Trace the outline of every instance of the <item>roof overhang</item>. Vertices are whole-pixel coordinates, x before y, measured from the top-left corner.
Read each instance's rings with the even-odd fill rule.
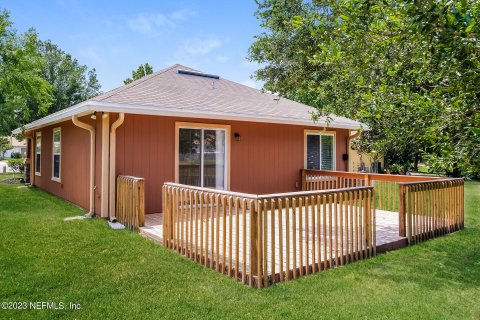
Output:
[[[23,127],[14,130],[12,134],[19,134],[68,120],[74,115],[81,116],[90,114],[94,112],[111,112],[118,113],[151,115],[160,116],[183,117],[206,119],[211,119],[241,121],[283,124],[334,128],[354,130],[369,130],[369,127],[364,124],[355,121],[343,122],[335,119],[328,123],[324,120],[315,122],[301,119],[296,119],[289,117],[277,117],[261,116],[253,114],[241,114],[216,112],[212,112],[191,108],[188,110],[165,106],[149,105],[117,104],[118,103],[101,102],[89,100],[57,112],[50,115],[27,124]]]

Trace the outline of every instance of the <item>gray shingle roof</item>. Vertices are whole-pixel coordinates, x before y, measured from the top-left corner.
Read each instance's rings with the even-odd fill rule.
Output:
[[[188,67],[177,64],[147,76],[124,86],[115,89],[32,122],[14,130],[14,134],[65,121],[75,115],[86,115],[96,112],[120,112],[138,114],[216,119],[289,124],[351,129],[369,129],[365,124],[339,116],[331,116],[327,124],[326,118],[320,118],[315,124],[311,118],[312,112],[316,112],[314,108],[290,100],[221,78],[215,79],[193,75],[179,74],[178,70],[184,70],[197,71]]]
[[[218,79],[177,73],[179,69],[183,70],[198,71],[191,68],[177,64],[154,73],[143,78],[95,97],[90,101],[127,105],[156,107],[175,112],[203,112],[240,118],[263,119],[278,120],[284,122],[303,122],[313,124],[310,114],[316,110],[309,106],[299,103],[237,83],[222,78]],[[353,128],[367,127],[360,123],[343,117],[332,116],[333,120],[330,124],[331,127],[341,127]],[[324,124],[326,119],[320,119],[317,124]]]

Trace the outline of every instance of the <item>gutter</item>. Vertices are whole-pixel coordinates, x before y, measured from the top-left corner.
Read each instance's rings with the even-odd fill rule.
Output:
[[[89,199],[90,203],[89,212],[87,216],[91,217],[95,215],[94,210],[95,212],[94,205],[94,193],[95,185],[94,187],[95,171],[95,127],[91,125],[82,122],[78,120],[78,116],[73,114],[72,119],[73,124],[90,132],[90,175],[89,192],[90,196]]]
[[[280,116],[274,117],[265,115],[261,116],[254,114],[246,114],[205,111],[194,107],[187,109],[174,108],[163,105],[147,105],[116,103],[88,100],[40,119],[32,122],[14,130],[12,134],[20,134],[24,131],[28,131],[67,120],[74,115],[80,116],[95,112],[129,113],[134,114],[154,115],[161,116],[188,117],[206,119],[213,119],[237,121],[284,124],[317,127],[326,127],[342,129],[359,130],[370,130],[367,125],[355,121],[349,122],[340,120],[334,121],[329,125],[325,122],[315,122],[305,119],[300,119],[284,116]]]
[[[116,129],[122,125],[124,121],[124,113],[119,113],[119,118],[111,125],[110,134],[110,153],[109,157],[110,161],[109,168],[109,212],[110,221],[116,222],[116,193],[115,195],[116,187],[115,179],[116,163]]]

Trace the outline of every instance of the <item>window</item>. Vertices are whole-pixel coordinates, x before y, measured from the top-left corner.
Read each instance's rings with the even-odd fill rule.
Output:
[[[176,144],[177,150],[176,159],[177,163],[176,168],[176,180],[178,183],[195,186],[220,189],[228,189],[228,173],[227,169],[228,157],[228,147],[227,143],[229,135],[229,126],[219,125],[177,123],[177,139]]]
[[[52,155],[52,180],[56,181],[60,181],[61,169],[61,128],[54,128],[53,131]]]
[[[35,174],[37,175],[41,175],[41,132],[37,132],[36,134],[35,149]]]
[[[305,137],[305,143],[306,147],[305,154],[305,169],[322,170],[335,170],[335,132],[307,131]]]

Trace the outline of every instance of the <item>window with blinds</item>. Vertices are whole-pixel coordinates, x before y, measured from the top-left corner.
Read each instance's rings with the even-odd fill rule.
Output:
[[[306,140],[306,151],[305,160],[307,169],[316,170],[335,170],[335,156],[334,145],[335,147],[334,138],[334,134],[322,133],[307,133]]]
[[[334,136],[332,135],[321,135],[321,148],[320,146],[321,154],[321,170],[334,170],[334,145],[333,140]]]

